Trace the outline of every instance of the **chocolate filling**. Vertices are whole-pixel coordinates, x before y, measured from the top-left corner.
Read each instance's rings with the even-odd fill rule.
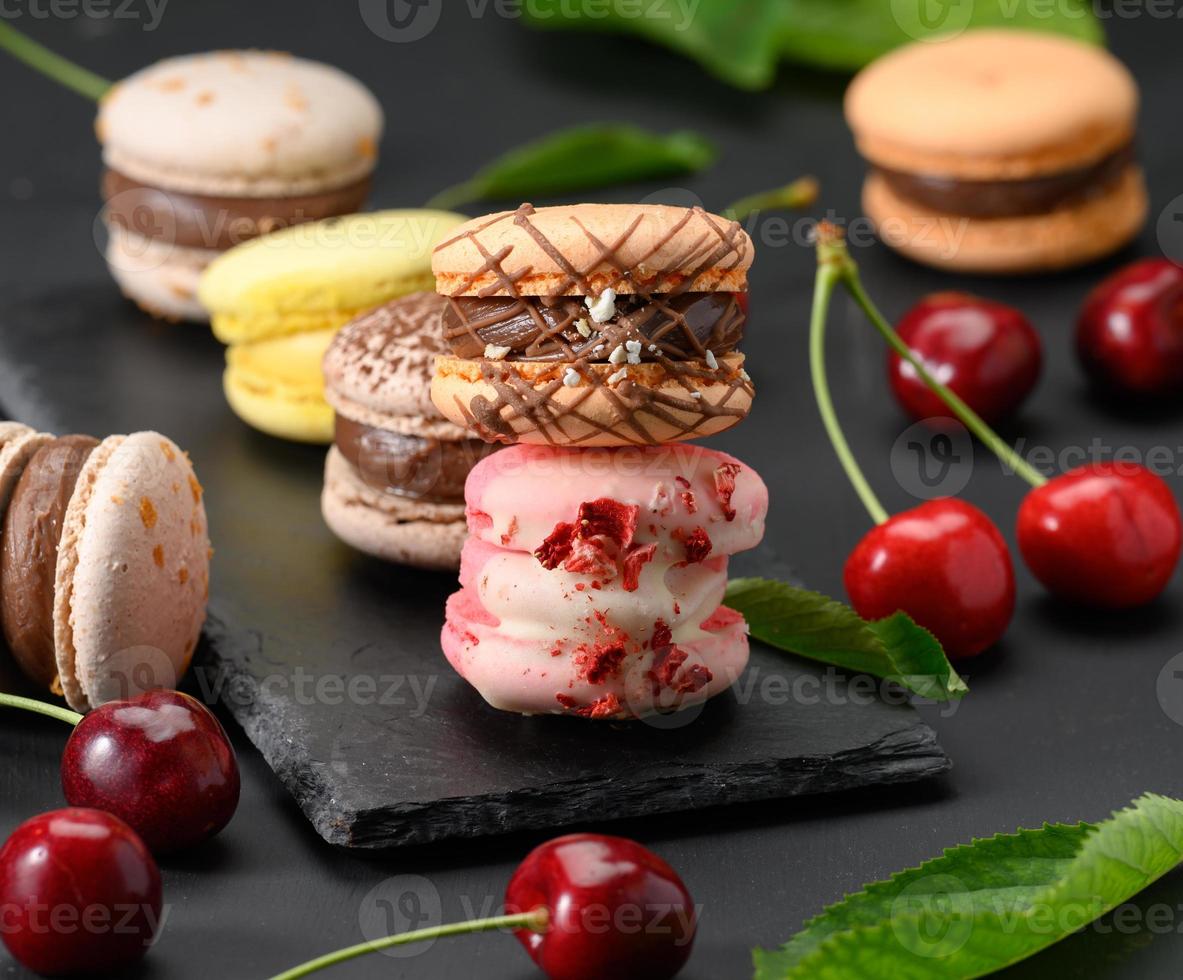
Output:
[[[104,173],[102,187],[109,222],[135,234],[184,247],[224,250],[251,238],[297,224],[356,212],[363,206],[370,189],[370,176],[347,186],[310,195],[266,198],[194,195],[144,184],[108,168]]]
[[[464,481],[473,466],[498,448],[476,439],[452,441],[399,434],[360,423],[337,415],[335,421],[335,445],[342,455],[357,471],[366,484],[376,490],[436,503],[464,503]]]
[[[48,689],[57,677],[53,617],[56,565],[63,519],[83,465],[99,441],[83,434],[57,438],[41,447],[31,458],[13,492],[3,526],[3,538],[0,544],[0,612],[4,637],[17,663],[30,679]]]
[[[1090,166],[1036,178],[1017,180],[978,181],[908,173],[881,167],[875,168],[895,193],[928,208],[945,213],[978,218],[1009,217],[1049,212],[1062,205],[1084,199],[1104,189],[1116,181],[1135,159],[1132,142]]]
[[[630,340],[641,342],[640,359],[701,360],[708,349],[718,356],[736,348],[741,341],[746,317],[737,293],[685,293],[679,295],[657,294],[650,296],[625,294],[615,297],[615,315],[606,323],[595,323],[582,297],[450,297],[443,315],[443,334],[457,357],[478,358],[486,356],[486,346],[510,349],[502,356],[514,360],[606,362],[616,348]]]

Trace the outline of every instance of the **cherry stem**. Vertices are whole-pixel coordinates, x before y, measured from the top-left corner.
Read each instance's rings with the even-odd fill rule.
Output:
[[[1006,465],[1033,487],[1040,487],[1048,482],[1047,478],[1027,462],[1011,447],[968,405],[957,395],[933,376],[918,355],[910,349],[879,311],[863,288],[856,264],[850,256],[839,229],[831,225],[826,233],[829,238],[825,245],[829,258],[837,271],[837,278],[890,347],[913,367],[917,374],[966,427]],[[819,262],[823,246],[821,240],[823,233],[819,225]]]
[[[817,255],[818,261],[810,322],[810,370],[817,405],[830,442],[849,480],[875,524],[883,524],[889,516],[870,486],[850,449],[837,418],[830,394],[825,367],[825,332],[829,304],[835,288],[842,275],[831,242],[828,237],[833,226],[823,223],[818,226]]]
[[[0,693],[0,707],[6,706],[29,711],[51,717],[75,726],[82,720],[83,716],[77,712],[38,700],[4,693]]]
[[[803,176],[784,186],[746,196],[729,205],[722,213],[731,220],[742,222],[753,213],[768,210],[797,210],[811,206],[817,198],[819,191],[819,182],[814,176]]]
[[[0,19],[0,47],[24,63],[75,92],[97,102],[113,86],[110,81],[62,57],[23,34],[4,21]]]
[[[272,980],[296,980],[319,970],[377,951],[395,946],[450,936],[510,929],[529,929],[536,932],[544,932],[549,922],[549,911],[541,906],[529,912],[506,915],[431,927],[399,934],[345,948],[309,961],[275,976]]]

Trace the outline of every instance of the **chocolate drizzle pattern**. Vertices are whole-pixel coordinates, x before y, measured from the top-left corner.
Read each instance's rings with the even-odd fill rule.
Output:
[[[564,355],[547,374],[527,376],[513,367],[514,361],[473,360],[494,397],[479,394],[457,407],[468,425],[486,441],[516,442],[524,420],[554,446],[587,443],[598,433],[611,433],[628,444],[651,445],[668,440],[671,428],[681,438],[692,438],[719,417],[744,418],[754,390],[738,355],[716,359],[712,350],[702,348],[702,359],[672,356],[637,330],[638,317],[631,314],[616,342],[640,341],[647,367],[660,365],[677,390],[643,384],[627,377],[629,364],[621,365],[625,376],[613,382],[619,372],[607,373],[592,345],[574,345],[543,317],[538,304],[521,292],[518,284],[533,272],[529,264],[510,269],[512,244],[491,252],[481,240],[481,233],[500,221],[512,220],[563,273],[543,299],[596,295],[625,283],[647,316],[659,314],[676,325],[685,319],[674,304],[706,270],[739,268],[750,244],[740,225],[693,207],[654,240],[646,255],[651,256],[666,248],[695,217],[707,230],[691,238],[680,255],[664,264],[688,271],[665,292],[649,292],[643,275],[644,257],[628,266],[617,255],[641,225],[644,215],[635,216],[613,240],[605,242],[593,234],[575,215],[570,219],[595,250],[585,269],[578,268],[533,223],[534,207],[527,202],[510,214],[498,215],[464,233],[484,260],[452,293],[462,294],[490,275],[492,280],[476,292],[477,297],[504,296],[513,298],[534,319],[538,334]],[[617,417],[603,421],[581,409],[596,392],[603,392]],[[572,438],[567,422],[590,435]],[[564,387],[574,392],[574,397],[555,398]],[[661,422],[664,438],[653,428]],[[576,387],[570,384],[571,371],[577,378]],[[439,251],[458,239],[436,246]]]

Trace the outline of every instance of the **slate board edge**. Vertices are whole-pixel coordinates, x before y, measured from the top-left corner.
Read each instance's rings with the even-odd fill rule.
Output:
[[[410,803],[358,810],[332,798],[331,785],[302,748],[308,742],[291,728],[290,714],[269,703],[268,692],[233,658],[214,651],[219,642],[233,643],[240,633],[211,613],[205,629],[211,665],[225,674],[219,697],[325,841],[344,848],[373,851],[577,824],[594,814],[596,821],[647,816],[824,793],[840,789],[917,781],[949,771],[952,763],[938,744],[935,731],[917,716],[911,726],[890,733],[869,747],[824,757],[785,757],[730,767],[683,765],[675,759],[661,760],[669,775],[650,778],[643,792],[621,793],[611,779],[555,781],[542,790],[527,790],[418,804]],[[556,822],[553,808],[560,805],[571,813],[570,820]],[[670,787],[658,800],[653,783]],[[736,788],[736,779],[749,784]]]

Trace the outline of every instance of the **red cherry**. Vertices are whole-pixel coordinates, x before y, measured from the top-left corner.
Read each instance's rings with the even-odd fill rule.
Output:
[[[36,816],[18,827],[0,850],[0,935],[13,957],[31,971],[46,975],[107,973],[128,966],[142,957],[154,939],[161,921],[162,891],[160,873],[151,854],[131,828],[112,814],[89,809],[64,809]]]
[[[1042,369],[1042,350],[1039,336],[1021,312],[1003,304],[953,291],[929,295],[907,311],[896,329],[903,341],[916,353],[932,375],[946,385],[990,424],[1012,414],[1033,390]],[[888,352],[889,381],[898,403],[915,419],[952,418],[952,413],[918,376],[913,366],[893,351]]]
[[[1166,259],[1143,259],[1120,270],[1102,282],[1087,297],[1078,319],[1076,341],[1078,355],[1089,376],[1102,387],[1119,392],[1146,396],[1167,394],[1183,389],[1183,268]]]
[[[996,526],[982,511],[956,498],[942,498],[901,513],[871,530],[851,552],[844,569],[845,587],[856,611],[865,619],[877,620],[902,610],[938,637],[950,657],[967,659],[996,644],[1010,622],[1015,600],[1013,565],[1007,546]]]
[[[537,965],[552,980],[598,980],[609,976],[617,980],[658,980],[675,976],[689,957],[696,930],[696,912],[690,895],[676,872],[657,856],[632,840],[595,834],[576,834],[556,838],[537,847],[522,861],[508,885],[505,902],[508,912],[528,912],[544,906],[550,917],[544,933],[522,930],[515,933]]]
[[[1183,535],[1178,505],[1167,483],[1147,469],[1134,463],[1093,463],[1072,470],[1027,493],[1018,515],[1018,545],[1027,565],[1043,585],[1056,596],[1111,609],[1129,608],[1150,602],[1164,590],[1178,562]]]
[[[218,719],[196,699],[175,691],[155,690],[125,701],[109,702],[80,720],[67,743],[61,765],[62,786],[70,805],[92,807],[116,814],[135,829],[155,854],[191,847],[217,834],[232,818],[239,800],[240,778],[235,754]]]

